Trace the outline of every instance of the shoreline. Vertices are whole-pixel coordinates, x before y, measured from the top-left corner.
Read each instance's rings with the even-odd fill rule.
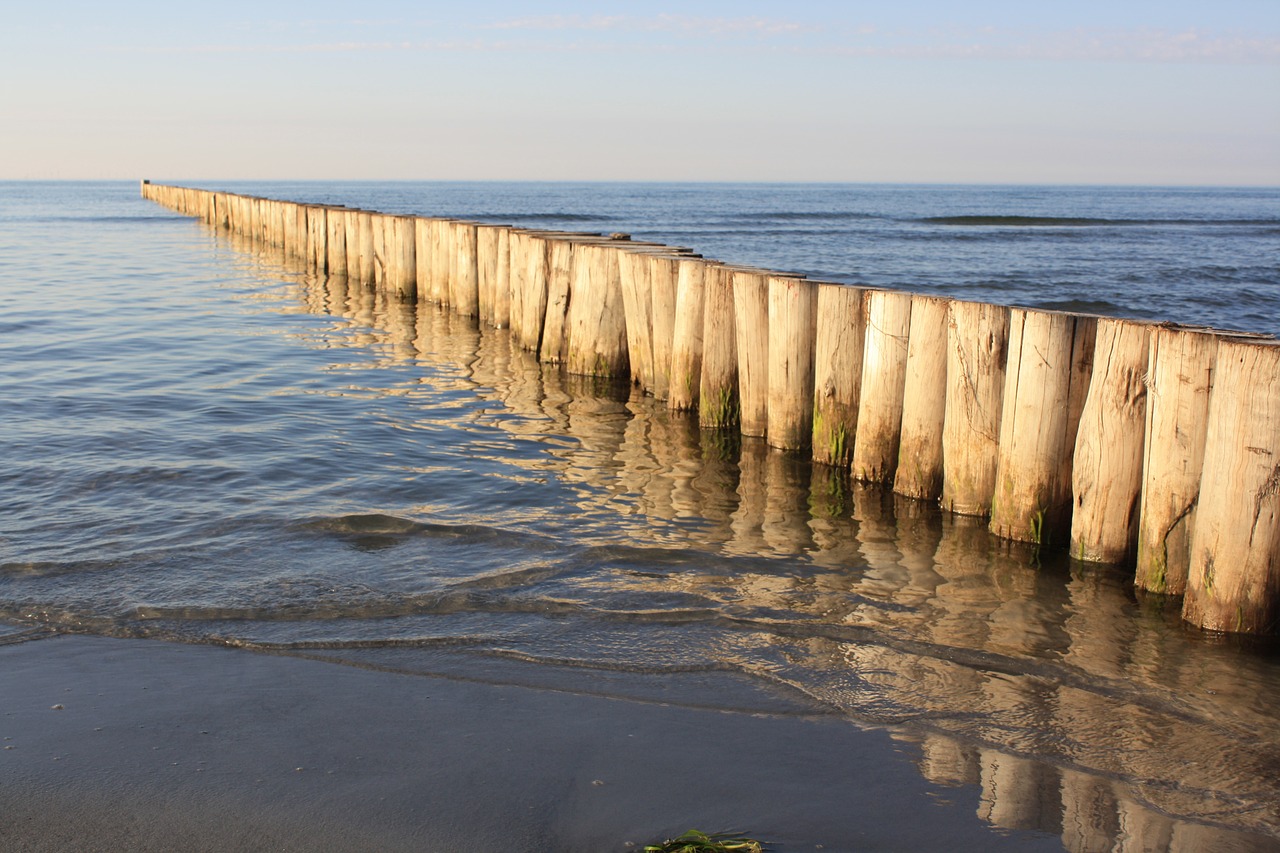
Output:
[[[923,780],[906,752],[910,745],[835,717],[731,712],[348,666],[307,658],[159,641],[59,635],[0,646],[2,770],[0,846],[13,851],[131,849],[243,850],[598,851],[637,849],[688,829],[741,831],[770,842],[775,850],[1062,850],[1062,840],[1046,833],[995,829],[977,817],[977,786],[945,788]]]

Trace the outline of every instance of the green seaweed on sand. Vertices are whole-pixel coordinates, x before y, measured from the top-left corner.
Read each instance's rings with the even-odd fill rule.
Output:
[[[762,853],[766,849],[761,842],[729,833],[708,834],[692,829],[675,838],[667,840],[660,844],[648,845],[643,848],[644,853]]]

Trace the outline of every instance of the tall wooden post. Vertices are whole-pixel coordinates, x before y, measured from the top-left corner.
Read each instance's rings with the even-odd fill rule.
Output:
[[[1175,595],[1184,593],[1189,569],[1191,533],[1194,528],[1205,448],[1209,403],[1219,338],[1209,331],[1158,327],[1151,330],[1147,380],[1147,399],[1142,490],[1135,586],[1151,592]]]
[[[1223,340],[1219,343],[1210,400],[1199,500],[1191,540],[1190,572],[1184,600],[1183,619],[1206,629],[1239,633],[1276,633],[1280,626],[1280,344]]]
[[[812,439],[814,388],[814,357],[817,322],[817,284],[804,279],[772,275],[768,279],[768,358],[767,439],[770,446],[785,450],[796,450],[808,447]]]
[[[453,224],[454,249],[456,261],[453,275],[450,282],[450,306],[455,313],[470,317],[477,317],[479,313],[479,283],[476,223],[459,221]]]
[[[704,279],[703,330],[703,346],[699,395],[699,425],[708,429],[724,429],[737,427],[739,410],[738,383],[738,364],[733,284],[734,269],[726,266],[714,266],[707,270]]]
[[[966,515],[988,515],[995,486],[1009,331],[1009,308],[972,302],[953,301],[949,306],[947,388],[943,435],[944,467],[942,505],[948,511]]]
[[[736,341],[738,360],[738,381],[740,412],[739,427],[744,436],[766,437],[768,429],[769,317],[768,310],[768,274],[737,269],[733,274]]]
[[[918,294],[912,297],[911,318],[903,396],[901,431],[897,468],[894,478],[894,492],[913,498],[935,501],[941,496],[943,479],[943,426],[946,412],[948,299]]]
[[[1079,420],[1089,381],[1088,370],[1081,378],[1076,367],[1092,363],[1096,320],[1075,315],[1015,308],[1011,310],[1008,359],[999,442],[999,456],[990,525],[993,533],[1004,538],[1039,544],[1064,544],[1069,537],[1071,518],[1071,465]]]
[[[678,272],[671,363],[671,380],[668,407],[674,411],[697,411],[702,370],[705,288],[706,270],[715,263],[701,258],[688,257],[680,259]]]
[[[890,291],[867,291],[864,300],[867,322],[865,336],[859,409],[851,469],[853,478],[867,482],[891,483],[897,467],[912,303],[910,294]]]
[[[1080,422],[1073,461],[1073,507],[1070,552],[1075,559],[1116,564],[1131,560],[1136,552],[1145,422],[1146,390],[1145,379],[1149,354],[1149,326],[1131,321],[1104,318],[1098,320],[1093,373]]]
[[[864,310],[864,291],[858,288],[832,283],[819,283],[817,298],[817,326],[815,340],[815,385],[812,444],[814,462],[845,469],[850,464],[858,418],[866,322]]]

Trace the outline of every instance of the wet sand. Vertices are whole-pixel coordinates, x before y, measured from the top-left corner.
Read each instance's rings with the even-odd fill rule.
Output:
[[[915,770],[915,747],[841,719],[802,712],[751,713],[418,674],[225,648],[84,636],[54,636],[0,646],[0,848],[9,851],[135,850],[626,851],[689,829],[746,831],[783,851],[1063,850],[1056,835],[994,829],[979,819],[977,786],[946,788],[929,783]]]

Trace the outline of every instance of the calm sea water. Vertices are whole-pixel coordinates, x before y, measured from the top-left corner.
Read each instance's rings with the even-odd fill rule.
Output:
[[[1068,849],[1280,849],[1280,656],[1273,642],[1218,639],[1183,627],[1169,602],[1135,597],[1125,572],[1068,563],[1063,555],[1036,555],[992,541],[981,524],[864,487],[753,442],[716,440],[643,398],[543,370],[501,333],[328,278],[137,198],[136,184],[0,183],[0,642],[57,630],[238,645],[355,663],[765,713],[820,713],[887,728],[910,745],[922,774],[942,785],[972,786],[977,810],[995,825],[1059,833]],[[1280,191],[849,186],[276,183],[215,186],[281,198],[579,230],[625,231],[718,257],[855,283],[932,291],[979,299],[1280,333]]]

